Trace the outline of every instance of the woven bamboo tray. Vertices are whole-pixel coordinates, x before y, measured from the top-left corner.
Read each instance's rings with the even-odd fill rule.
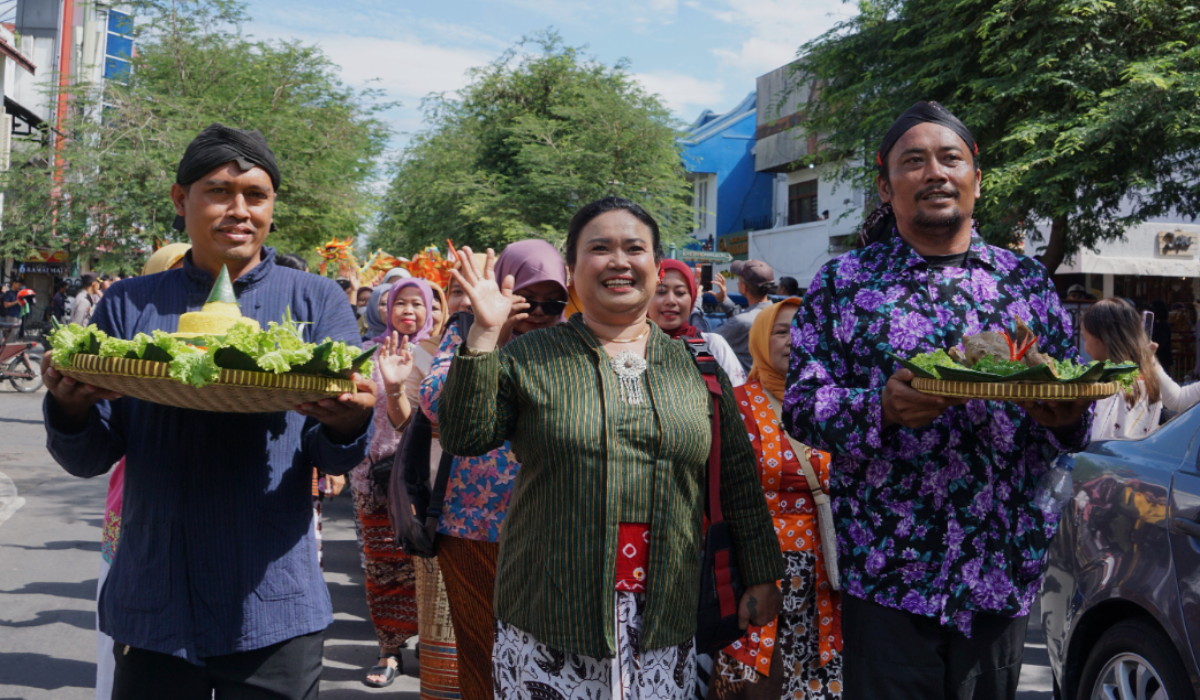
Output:
[[[349,379],[304,375],[222,369],[216,382],[199,388],[169,378],[168,363],[93,355],[74,355],[70,368],[60,369],[61,373],[79,381],[150,402],[176,407],[216,412],[255,413],[288,411],[300,404],[355,391],[355,383]]]
[[[1118,385],[1114,382],[1100,382],[1078,383],[970,382],[915,378],[912,382],[912,387],[924,393],[957,398],[1017,401],[1072,401],[1078,399],[1101,399],[1118,392]]]

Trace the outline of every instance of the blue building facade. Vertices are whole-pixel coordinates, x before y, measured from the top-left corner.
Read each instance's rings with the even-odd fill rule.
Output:
[[[693,200],[696,216],[694,236],[703,243],[711,242],[713,249],[731,253],[736,258],[745,258],[748,248],[748,232],[773,226],[773,174],[755,171],[756,93],[752,91],[742,102],[726,113],[716,114],[709,110],[701,114],[679,141],[685,168],[694,186]]]

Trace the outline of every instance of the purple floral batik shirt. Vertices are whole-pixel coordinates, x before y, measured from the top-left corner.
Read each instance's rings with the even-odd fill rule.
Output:
[[[898,235],[826,263],[811,286],[792,329],[793,351],[784,403],[785,427],[797,440],[832,453],[831,480],[844,592],[879,604],[934,618],[969,635],[974,613],[983,612],[1013,617],[1027,615],[1044,571],[1048,544],[1057,529],[1057,516],[1033,505],[1039,480],[1060,453],[1081,449],[1087,442],[1090,413],[1079,426],[1054,433],[1038,424],[1014,403],[976,400],[947,410],[931,424],[922,428],[882,427],[882,393],[889,376],[900,367],[890,354],[905,357],[958,345],[966,334],[1012,329],[1013,318],[1021,317],[1040,338],[1040,350],[1059,359],[1077,357],[1071,326],[1041,263],[973,238],[968,255],[959,266],[933,267]]]

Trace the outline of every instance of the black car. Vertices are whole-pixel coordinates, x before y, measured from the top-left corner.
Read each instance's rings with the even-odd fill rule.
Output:
[[[1042,589],[1041,608],[1049,658],[1060,700],[1198,700],[1200,694],[1200,477],[1200,409],[1198,405],[1171,420],[1149,437],[1133,441],[1103,441],[1074,456],[1073,495],[1063,506],[1060,530],[1050,550],[1048,572]]]

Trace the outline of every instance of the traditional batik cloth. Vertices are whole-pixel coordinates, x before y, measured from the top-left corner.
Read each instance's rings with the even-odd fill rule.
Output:
[[[976,234],[961,265],[933,266],[898,235],[827,262],[810,287],[792,328],[792,356],[783,403],[785,428],[801,442],[832,453],[831,484],[843,594],[935,619],[968,635],[977,612],[1016,617],[1027,615],[1040,587],[1049,542],[1057,529],[1058,515],[1038,508],[1035,497],[1040,479],[1062,452],[1077,451],[1087,444],[1090,415],[1075,429],[1056,433],[1042,426],[1013,402],[973,400],[950,408],[925,427],[882,426],[882,394],[889,377],[900,367],[895,358],[955,347],[967,335],[1012,329],[1015,318],[1023,319],[1039,338],[1041,352],[1062,360],[1078,357],[1070,322],[1042,265],[1032,258],[985,244]]]
[[[365,490],[356,487],[353,492],[356,516],[356,526],[365,578],[366,600],[380,647],[388,649],[402,648],[409,638],[417,634],[418,613],[416,599],[414,564],[411,557],[395,545],[385,494],[369,487]]]
[[[366,599],[379,644],[384,649],[402,648],[409,637],[417,634],[418,611],[416,602],[415,573],[412,558],[395,545],[393,528],[389,517],[387,495],[384,489],[374,483],[370,475],[370,463],[395,452],[402,433],[393,428],[387,415],[385,394],[379,391],[373,416],[374,434],[367,458],[350,472],[350,484],[355,506],[356,530],[365,577]],[[378,387],[383,385],[377,364],[372,377]],[[415,407],[415,382],[409,399]],[[412,375],[419,372],[415,366]]]
[[[497,622],[494,651],[495,698],[531,698],[542,700],[665,700],[689,698],[694,684],[695,662],[694,646],[690,640],[682,645],[647,651],[641,649],[645,595],[617,590],[615,598],[616,657],[600,658],[559,651],[540,642],[530,634],[508,624]]]
[[[125,461],[123,457],[114,467],[109,478],[102,532],[101,560],[96,592],[97,604],[119,543],[124,482]],[[106,700],[111,696],[112,684],[115,666],[115,659],[112,652],[113,646],[113,639],[99,629],[99,621],[97,617],[97,657],[96,694],[97,700]]]
[[[779,582],[783,598],[783,607],[778,620],[778,631],[772,639],[772,662],[779,665],[774,677],[760,673],[755,665],[749,665],[723,651],[717,657],[709,699],[716,700],[744,697],[779,698],[801,700],[827,700],[840,698],[842,691],[842,656],[836,652],[823,659],[820,630],[822,619],[817,601],[818,565],[814,551],[788,551],[783,554],[786,565],[786,576]],[[761,695],[749,690],[747,686],[765,685]]]

